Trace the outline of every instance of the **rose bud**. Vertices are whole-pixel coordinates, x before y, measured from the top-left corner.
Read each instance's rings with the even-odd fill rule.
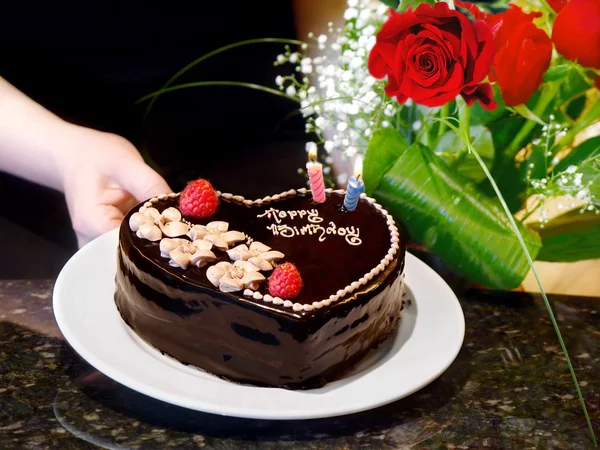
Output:
[[[552,38],[557,51],[567,59],[576,61],[586,67],[600,69],[600,0],[571,0],[558,14],[553,25]]]
[[[494,40],[497,52],[494,61],[491,79],[498,82],[506,105],[511,106],[526,103],[539,87],[543,80],[543,76],[550,64],[552,52],[552,43],[549,37],[544,31],[533,24],[533,19],[542,15],[538,13],[525,14],[519,7],[512,5],[507,11],[496,16],[502,22],[495,32]]]
[[[457,1],[457,5],[468,10],[476,19],[485,21],[492,29],[496,51],[490,80],[498,82],[505,105],[512,106],[526,103],[542,83],[543,75],[550,65],[552,50],[552,42],[546,33],[533,24],[533,19],[540,16],[540,13],[525,14],[518,6],[511,5],[507,11],[497,14],[485,13],[472,3]]]

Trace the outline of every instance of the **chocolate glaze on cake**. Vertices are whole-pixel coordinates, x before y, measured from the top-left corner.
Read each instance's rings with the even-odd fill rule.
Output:
[[[256,204],[223,195],[216,213],[208,219],[190,220],[192,224],[206,224],[212,221],[229,222],[229,230],[236,230],[286,255],[282,261],[295,263],[302,276],[304,285],[300,294],[291,302],[279,304],[262,299],[269,292],[264,281],[253,296],[251,291],[222,292],[207,280],[206,267],[189,266],[185,269],[169,266],[169,260],[161,257],[158,243],[139,238],[128,226],[129,219],[143,204],[137,206],[126,216],[120,230],[115,300],[123,319],[138,335],[164,353],[219,376],[237,382],[294,389],[316,388],[336,379],[353,366],[369,351],[393,334],[398,327],[402,305],[403,284],[404,244],[401,238],[393,256],[387,256],[391,246],[389,217],[368,200],[361,199],[355,212],[342,211],[343,194],[329,191],[326,203],[314,204],[309,195],[294,194]],[[308,223],[307,216],[290,215],[289,211],[310,211],[323,219],[318,225],[324,228],[312,234],[299,231]],[[178,198],[162,198],[151,205],[159,211],[178,205]],[[358,235],[361,245],[350,244],[345,232],[339,232],[340,227]],[[215,251],[218,261],[229,261],[227,253]],[[379,266],[377,274],[367,281],[364,276]],[[351,292],[339,291],[352,284]]]

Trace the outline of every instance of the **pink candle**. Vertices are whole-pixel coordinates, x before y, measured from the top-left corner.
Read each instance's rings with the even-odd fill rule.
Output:
[[[316,161],[316,154],[311,151],[309,154],[309,160],[306,166],[309,178],[313,199],[316,203],[323,203],[326,201],[326,197],[324,187],[322,164]]]

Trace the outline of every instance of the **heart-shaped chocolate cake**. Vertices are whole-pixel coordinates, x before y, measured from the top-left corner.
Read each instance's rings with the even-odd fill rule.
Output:
[[[343,209],[344,191],[326,190],[326,202],[316,204],[307,189],[298,189],[252,201],[239,196],[216,192],[211,217],[196,218],[181,214],[183,202],[179,194],[162,195],[139,205],[129,212],[121,226],[115,299],[123,320],[141,337],[165,354],[229,380],[257,385],[302,389],[319,387],[338,378],[378,345],[393,334],[399,325],[404,294],[403,273],[405,248],[393,219],[380,205],[363,194],[354,211]],[[193,202],[185,205],[197,208],[205,207]]]

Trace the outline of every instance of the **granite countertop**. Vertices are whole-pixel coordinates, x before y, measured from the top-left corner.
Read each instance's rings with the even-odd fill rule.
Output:
[[[459,295],[466,317],[466,333],[464,345],[457,359],[439,379],[410,397],[371,411],[333,419],[276,422],[230,418],[190,411],[154,400],[115,383],[79,358],[62,337],[51,313],[52,281],[0,281],[0,448],[5,449],[169,448],[262,449],[308,448],[321,449],[339,448],[344,449],[533,448],[591,448],[591,441],[557,340],[540,297],[527,294],[472,291]],[[552,296],[552,302],[576,368],[594,425],[598,431],[600,420],[600,299],[562,296]]]

